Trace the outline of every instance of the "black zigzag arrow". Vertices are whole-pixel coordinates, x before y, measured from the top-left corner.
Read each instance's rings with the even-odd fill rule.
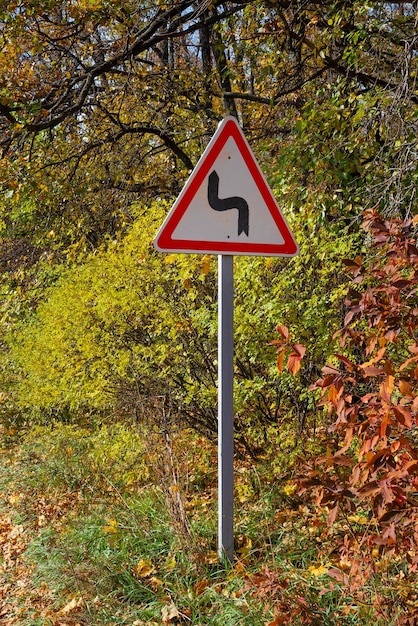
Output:
[[[238,210],[238,236],[243,232],[248,236],[249,234],[249,210],[248,203],[242,197],[232,197],[220,199],[218,195],[219,191],[219,177],[216,171],[214,169],[209,176],[208,183],[208,201],[211,208],[217,211],[226,211],[234,208]]]

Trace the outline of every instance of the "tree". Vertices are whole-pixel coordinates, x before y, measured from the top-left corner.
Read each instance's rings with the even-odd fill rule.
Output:
[[[17,186],[30,182],[45,196],[61,187],[64,203],[59,212],[67,218],[85,191],[93,195],[104,189],[116,205],[126,204],[126,194],[174,194],[178,189],[169,176],[175,173],[178,181],[191,169],[218,120],[228,111],[238,115],[252,138],[265,138],[270,149],[285,156],[296,129],[296,152],[303,152],[307,143],[313,150],[298,182],[312,176],[312,168],[327,156],[325,164],[339,170],[340,183],[367,178],[367,192],[391,201],[395,209],[407,209],[413,201],[417,97],[415,93],[416,47],[414,3],[356,2],[279,2],[265,5],[254,2],[228,2],[196,8],[188,1],[137,7],[137,3],[71,0],[56,7],[47,0],[27,3],[11,2],[1,16],[3,49],[0,140],[8,173],[2,188],[14,192]],[[111,207],[95,220],[91,199],[79,213],[90,229],[91,245],[95,245],[104,231],[116,231]],[[70,180],[72,195],[64,181]],[[314,124],[322,137],[315,137]],[[390,180],[384,173],[391,166]],[[54,168],[52,177],[44,169]]]

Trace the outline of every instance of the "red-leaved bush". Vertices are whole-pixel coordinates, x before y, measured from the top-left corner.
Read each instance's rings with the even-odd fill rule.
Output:
[[[301,482],[301,492],[314,488],[318,502],[328,508],[328,521],[332,524],[340,513],[360,511],[370,518],[367,544],[387,553],[399,552],[406,557],[413,571],[418,567],[418,430],[417,426],[418,348],[417,326],[418,306],[418,253],[415,234],[418,219],[384,219],[375,209],[365,212],[363,227],[366,231],[369,250],[363,263],[361,258],[345,263],[354,280],[345,301],[346,313],[342,330],[338,334],[341,354],[335,354],[333,364],[323,368],[323,377],[312,386],[321,392],[320,406],[326,406],[331,424],[328,432],[334,443],[323,457],[316,458],[309,475]]]

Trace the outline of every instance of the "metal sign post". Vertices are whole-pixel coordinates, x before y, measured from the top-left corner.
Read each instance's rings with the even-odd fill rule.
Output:
[[[218,554],[220,558],[226,557],[232,561],[234,554],[234,524],[233,517],[234,487],[234,468],[233,463],[234,455],[233,432],[234,412],[233,399],[233,384],[234,370],[233,361],[234,353],[233,330],[233,255],[218,255],[218,262]]]

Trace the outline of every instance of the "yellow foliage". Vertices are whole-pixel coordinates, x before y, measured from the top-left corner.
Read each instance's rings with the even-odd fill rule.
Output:
[[[132,569],[133,574],[141,578],[147,578],[157,570],[155,568],[150,559],[141,559]]]
[[[103,528],[103,532],[105,533],[112,534],[116,534],[118,531],[118,524],[117,520],[113,519],[110,519],[108,523],[109,524],[104,525]]]
[[[327,574],[330,567],[330,565],[320,565],[318,566],[311,566],[308,568],[308,572],[313,576],[315,577],[319,577],[324,575]]]

